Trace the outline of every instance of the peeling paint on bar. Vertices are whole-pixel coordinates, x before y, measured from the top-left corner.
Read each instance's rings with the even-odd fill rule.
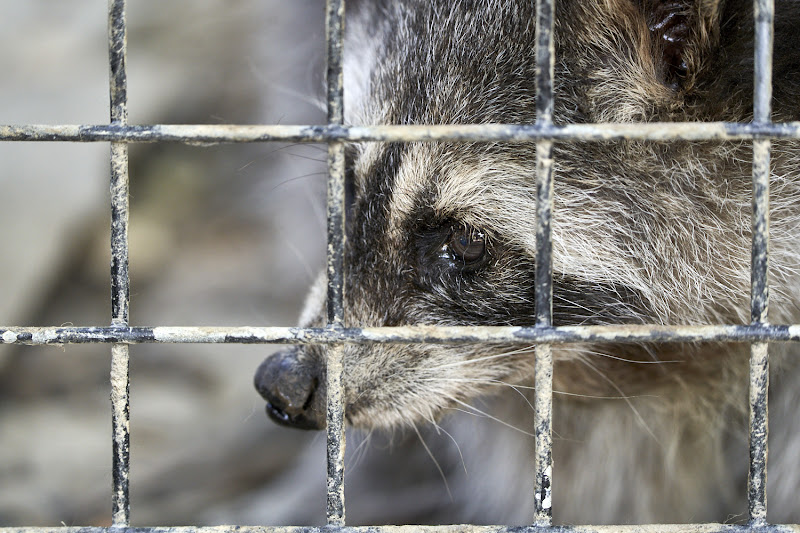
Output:
[[[545,526],[552,524],[552,490],[553,472],[552,449],[552,432],[553,360],[551,344],[536,345],[535,352],[535,385],[534,414],[535,450],[534,464],[535,478],[535,486],[534,499],[535,504],[534,525]]]
[[[344,412],[344,393],[342,381],[343,369],[343,345],[334,345],[327,350],[327,412],[326,416],[327,462],[327,484],[326,513],[328,525],[343,526],[345,521],[344,470],[345,437],[344,432],[345,423]]]
[[[663,326],[652,325],[531,327],[511,326],[411,326],[368,328],[337,328],[257,327],[253,326],[229,327],[0,327],[0,343],[26,345],[56,345],[94,343],[114,343],[137,344],[143,343],[246,344],[310,344],[367,343],[401,344],[406,343],[451,344],[477,343],[512,343],[516,344],[598,342],[619,343],[677,343],[711,341],[734,342],[800,342],[800,325],[754,325]]]
[[[128,527],[124,528],[86,527],[61,527],[39,528],[34,527],[4,528],[0,527],[0,533],[800,533],[800,524],[754,526],[710,523],[701,524],[650,524],[646,525],[558,526],[441,525],[435,526],[411,525],[395,526],[397,525],[343,527],[327,526],[321,527],[275,526],[245,526],[229,525],[198,527],[189,526],[169,527]]]
[[[537,345],[534,354],[535,360],[534,385],[535,389],[534,406],[535,449],[534,454],[534,508],[533,524],[539,526],[549,526],[552,522],[552,486],[553,474],[552,451],[552,401],[553,359],[551,345]],[[551,227],[553,204],[553,140],[543,139],[536,143],[536,252],[535,299],[536,327],[552,327],[552,232]],[[536,0],[536,124],[543,128],[552,127],[554,106],[553,97],[553,87],[555,56],[554,35],[554,0]]]
[[[112,472],[113,486],[112,501],[113,499],[112,524],[120,526],[128,525],[130,512],[128,499],[129,483],[130,435],[129,369],[129,346],[125,344],[113,344],[112,349],[111,378],[112,425],[113,431],[113,455],[114,459]]]
[[[750,366],[749,401],[750,410],[749,427],[748,513],[751,525],[763,525],[767,523],[767,489],[768,418],[769,352],[767,343],[755,343],[751,345]],[[771,143],[770,139],[758,139],[753,141],[752,179],[753,183],[752,218],[751,305],[751,324],[756,325],[768,324],[769,292],[769,204]],[[755,27],[754,90],[754,123],[767,125],[771,124],[772,76],[772,55],[774,32],[774,0],[753,0]]]
[[[344,144],[340,142],[331,142],[328,146],[327,217],[327,329],[336,331],[344,326],[345,213],[345,167]],[[345,434],[343,375],[343,345],[332,345],[327,350],[327,402],[326,406],[327,478],[326,516],[328,526],[345,526],[344,468]],[[344,0],[326,0],[326,34],[327,56],[326,66],[327,104],[327,120],[330,128],[340,127],[344,121],[343,64],[344,11],[345,7]]]
[[[221,330],[215,331],[210,328],[193,328],[171,327],[154,327],[152,337],[155,342],[164,343],[177,343],[181,342],[192,343],[223,343],[228,342],[228,334],[226,330]],[[243,339],[251,339],[264,336],[253,328],[237,328],[236,332],[231,336]]]
[[[178,142],[197,145],[278,141],[322,143],[335,142],[380,141],[384,142],[403,141],[425,142],[444,141],[457,142],[490,141],[527,142],[541,140],[601,141],[636,139],[659,141],[681,140],[692,141],[714,140],[719,141],[762,139],[800,139],[800,121],[773,124],[713,122],[695,123],[610,123],[551,125],[478,124],[462,125],[393,125],[373,126],[317,125],[131,125],[108,124],[88,125],[0,125],[0,141],[73,142],[118,142],[135,143],[158,142]]]
[[[128,145],[123,142],[112,142],[110,148],[111,238],[111,301],[112,313],[111,322],[113,326],[123,327],[128,326],[130,290],[128,232],[129,222],[129,182]],[[112,526],[125,527],[130,523],[129,477],[130,469],[129,378],[129,346],[125,344],[113,344],[111,352],[111,373],[110,377],[112,413]],[[110,120],[113,125],[124,128],[127,124],[127,83],[126,60],[127,35],[126,14],[126,0],[109,0],[108,4]]]
[[[768,432],[768,395],[769,373],[768,343],[753,343],[751,349],[749,401],[750,409],[750,446],[749,451],[750,463],[748,475],[748,488],[749,516],[752,523],[757,524],[766,524],[767,514],[766,489],[767,478]]]

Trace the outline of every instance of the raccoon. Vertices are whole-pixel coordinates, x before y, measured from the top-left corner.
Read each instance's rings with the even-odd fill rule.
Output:
[[[553,325],[652,324],[745,324],[749,322],[752,143],[743,141],[663,142],[624,140],[603,142],[556,142],[554,149],[553,276]],[[534,325],[535,143],[469,142],[369,143],[347,146],[348,191],[344,321],[347,326],[452,325]],[[729,521],[746,517],[747,345],[708,342],[691,344],[575,344],[554,346],[555,520],[566,523]],[[558,0],[555,13],[555,123],[720,121],[745,122],[753,120],[753,3],[740,0]],[[535,122],[535,3],[528,0],[364,0],[348,2],[344,68],[346,121],[351,124],[529,124]],[[523,395],[533,384],[533,346],[347,345],[344,357],[345,417],[352,427],[370,429],[436,424],[453,409],[479,412],[474,399],[510,390]],[[795,140],[773,141],[771,177],[770,321],[796,324],[800,312],[800,144]],[[794,409],[800,397],[797,345],[771,345],[772,365],[769,520],[800,522],[800,416]],[[321,429],[325,424],[325,351],[321,346],[290,347],[264,360],[254,380],[273,420],[296,428]],[[773,121],[800,120],[800,1],[776,1]],[[312,288],[299,325],[324,326],[325,275]],[[499,404],[491,417],[515,425],[533,416],[528,405]],[[530,451],[504,454],[502,471],[513,477],[528,467]],[[530,509],[530,491],[510,491],[503,496],[507,510]]]

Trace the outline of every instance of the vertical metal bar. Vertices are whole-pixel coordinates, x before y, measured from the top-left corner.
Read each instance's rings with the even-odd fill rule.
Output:
[[[130,439],[129,434],[129,359],[128,346],[124,344],[113,344],[112,348],[111,379],[112,425],[113,436],[112,499],[112,527],[126,527],[130,525],[129,478]]]
[[[128,169],[128,152],[126,143],[111,143],[111,280],[112,326],[127,327],[129,303],[128,241],[129,184]],[[110,378],[111,386],[113,446],[113,459],[112,526],[125,527],[130,525],[129,481],[130,440],[129,435],[129,354],[127,345],[115,343],[112,347],[111,374]],[[125,0],[109,0],[109,47],[111,124],[127,125],[127,99],[126,58],[127,32],[125,7]]]
[[[328,164],[329,172],[327,196],[328,245],[327,258],[328,291],[327,296],[328,328],[339,328],[343,326],[344,312],[343,303],[344,299],[345,191],[344,180],[345,172],[344,145],[340,142],[331,142],[328,147]],[[328,348],[327,375],[327,519],[328,525],[341,526],[345,525],[344,477],[344,457],[345,445],[344,422],[344,398],[342,381],[344,349],[342,345],[335,345]],[[327,104],[329,125],[340,125],[344,123],[343,102],[343,78],[342,63],[344,16],[344,0],[327,0],[326,7],[327,65]]]
[[[535,507],[534,524],[538,526],[550,526],[552,521],[552,379],[553,365],[551,345],[538,345],[535,350],[535,462]],[[553,201],[553,188],[552,169],[553,141],[539,141],[536,145],[537,164],[536,171],[537,194],[536,215],[537,222],[536,281],[536,326],[552,326],[552,259],[551,220]],[[554,0],[537,0],[536,80],[537,94],[536,106],[537,124],[552,125],[553,111],[554,45],[553,36]]]
[[[762,525],[767,523],[766,483],[767,479],[768,395],[769,367],[767,343],[755,343],[751,345],[750,368],[750,464],[748,482],[749,517],[752,524]],[[751,300],[751,324],[767,324],[768,318],[769,187],[771,144],[770,139],[755,139],[753,143],[753,204],[752,227]],[[771,122],[772,76],[772,63],[774,4],[773,0],[754,0],[755,37],[754,96],[754,122],[763,124]]]

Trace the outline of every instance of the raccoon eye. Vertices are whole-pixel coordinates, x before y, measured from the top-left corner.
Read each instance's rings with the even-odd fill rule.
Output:
[[[481,260],[484,256],[486,252],[486,238],[484,233],[476,229],[469,226],[462,226],[453,229],[449,239],[445,246],[452,255],[467,264],[473,264]]]

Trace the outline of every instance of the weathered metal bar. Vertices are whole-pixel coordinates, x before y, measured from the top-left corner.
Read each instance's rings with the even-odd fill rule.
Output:
[[[343,387],[342,383],[344,346],[340,344],[334,344],[327,349],[327,412],[326,417],[327,483],[326,514],[328,524],[332,526],[343,526],[345,522],[344,473],[345,436],[344,405]]]
[[[334,327],[341,327],[344,317],[343,297],[344,293],[344,250],[345,230],[344,226],[345,200],[345,173],[344,144],[336,141],[328,146],[328,164],[329,174],[327,188],[327,277],[328,284],[327,291],[327,314],[328,324]]]
[[[42,528],[36,527],[4,528],[0,527],[0,533],[119,533],[123,531],[127,533],[414,533],[418,532],[423,533],[800,533],[800,525],[794,524],[753,526],[732,524],[703,523],[701,524],[676,524],[555,526],[443,525],[432,526],[418,525],[351,526],[347,527],[324,526],[320,527],[286,526],[246,526],[232,525],[210,526],[146,527],[132,527],[123,529],[102,527],[58,527]]]
[[[534,384],[535,388],[534,407],[535,451],[534,469],[535,473],[534,501],[535,505],[534,518],[534,524],[538,526],[549,526],[552,522],[552,484],[553,474],[552,451],[552,425],[553,367],[552,346],[548,344],[538,344],[535,349],[535,365]]]
[[[111,279],[112,327],[127,327],[129,314],[128,227],[129,200],[128,145],[123,142],[112,142],[110,147],[111,205]],[[112,419],[112,526],[127,527],[130,522],[129,479],[130,456],[129,417],[129,346],[125,344],[113,344],[112,351],[110,383],[111,387]],[[126,0],[109,0],[109,55],[110,77],[110,119],[112,125],[124,127],[127,123],[127,85],[126,62],[127,31],[126,18]]]
[[[533,523],[538,526],[549,526],[552,522],[552,397],[553,362],[551,345],[541,344],[535,347],[535,363],[534,382],[535,390],[534,407],[535,453],[534,461],[535,479],[534,496],[535,506]],[[536,178],[537,190],[536,213],[536,252],[535,295],[536,326],[549,328],[552,324],[552,233],[551,226],[553,202],[553,140],[538,140],[536,146]],[[554,107],[553,95],[554,59],[555,52],[553,34],[554,0],[536,0],[536,124],[545,127],[552,126]]]
[[[752,524],[766,524],[767,516],[766,485],[767,481],[768,397],[769,371],[768,344],[764,342],[751,344],[749,399],[750,408],[749,425],[749,440],[748,505],[749,517]]]
[[[395,344],[411,343],[450,344],[484,343],[503,344],[571,343],[582,342],[607,343],[749,342],[800,342],[800,324],[788,325],[755,324],[751,325],[666,326],[657,325],[528,327],[512,326],[414,326],[367,328],[342,328],[338,329],[283,327],[119,327],[0,327],[0,344],[37,345],[51,345],[113,343],[135,344],[150,343],[235,344],[303,344],[372,343]]]
[[[344,146],[343,142],[331,142],[328,146],[327,219],[327,330],[338,330],[344,326],[344,305],[345,187],[345,167]],[[333,526],[343,526],[345,522],[344,477],[344,459],[345,443],[344,420],[343,361],[344,348],[341,344],[330,346],[327,351],[327,409],[326,418],[327,456],[327,524]],[[341,127],[344,122],[343,78],[342,63],[344,28],[344,0],[326,0],[327,84],[327,118],[329,127]]]
[[[535,347],[534,382],[535,391],[534,404],[535,451],[534,467],[535,471],[535,490],[534,495],[535,507],[534,524],[544,526],[552,523],[552,391],[553,365],[552,350],[550,344],[540,344]],[[536,315],[536,327],[550,327],[552,323],[552,259],[551,220],[553,200],[552,159],[553,141],[539,141],[536,146],[537,156],[537,197],[536,212],[537,216],[536,287],[535,297]]]
[[[767,468],[769,356],[767,343],[755,343],[751,345],[749,396],[750,410],[748,505],[750,523],[756,525],[767,524]],[[751,323],[757,326],[768,323],[769,288],[768,283],[769,219],[769,191],[771,144],[769,139],[755,139],[753,143],[753,196],[752,235],[751,290]],[[771,120],[772,78],[772,55],[774,28],[774,0],[754,0],[755,40],[754,79],[754,124],[769,124]]]
[[[129,344],[118,344],[112,344],[111,376],[110,374],[112,414],[112,431],[113,435],[112,446],[112,525],[119,527],[129,526],[130,514],[129,491],[130,443],[129,362]]]
[[[424,125],[390,125],[368,126],[338,125],[149,125],[0,125],[0,141],[124,142],[131,143],[162,142],[178,142],[203,146],[211,144],[279,141],[320,143],[336,141],[422,142],[445,141],[465,142],[488,141],[523,142],[542,140],[605,141],[633,139],[659,141],[679,140],[694,141],[750,140],[755,138],[800,139],[800,121],[768,124],[715,122],[693,123],[609,123],[554,125],[535,124],[523,125],[508,124]]]
[[[127,144],[122,142],[111,142],[111,274],[112,324],[126,325],[128,321],[129,284],[128,265],[128,231],[129,187]],[[109,41],[111,123],[123,126],[127,124],[127,88],[125,63],[126,59],[126,35],[125,0],[109,0]]]
[[[760,124],[769,124],[771,120],[773,46],[774,36],[774,0],[754,0],[755,40],[754,79],[754,122]]]

